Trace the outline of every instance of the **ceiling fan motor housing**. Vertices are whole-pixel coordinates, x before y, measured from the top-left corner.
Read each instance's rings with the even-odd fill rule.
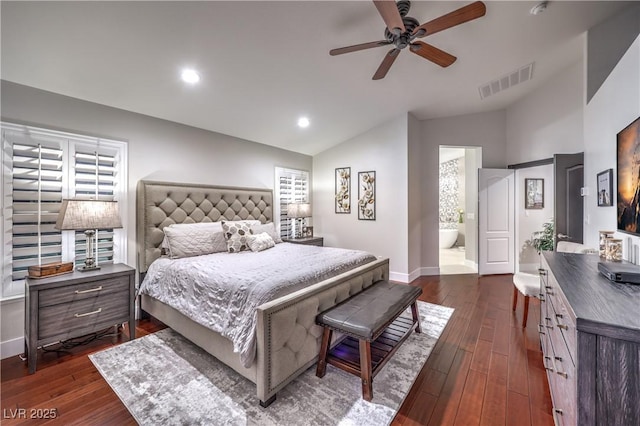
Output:
[[[412,31],[420,25],[419,21],[413,17],[403,16],[402,20],[406,30],[405,32],[399,35],[392,34],[386,27],[385,30],[385,36],[386,40],[395,45],[397,49],[402,49],[408,46],[412,40]]]

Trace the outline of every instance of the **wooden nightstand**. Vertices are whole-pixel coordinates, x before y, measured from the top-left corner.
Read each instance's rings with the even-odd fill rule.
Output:
[[[36,372],[37,348],[44,345],[92,333],[128,321],[130,341],[135,337],[135,314],[134,310],[135,290],[135,269],[123,264],[102,265],[100,270],[85,272],[75,271],[71,273],[42,279],[26,279],[25,290],[25,353],[28,359],[29,374]]]
[[[282,238],[283,242],[287,242],[297,244],[323,246],[323,237],[305,237],[303,238]]]

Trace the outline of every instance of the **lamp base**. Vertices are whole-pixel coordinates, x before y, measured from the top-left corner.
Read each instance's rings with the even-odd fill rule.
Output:
[[[99,266],[90,266],[84,265],[76,268],[76,270],[80,272],[84,272],[93,271],[101,269],[101,267]]]

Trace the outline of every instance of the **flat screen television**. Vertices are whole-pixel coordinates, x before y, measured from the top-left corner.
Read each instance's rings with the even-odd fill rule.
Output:
[[[640,116],[625,128],[617,134],[617,230],[636,235],[640,235]]]

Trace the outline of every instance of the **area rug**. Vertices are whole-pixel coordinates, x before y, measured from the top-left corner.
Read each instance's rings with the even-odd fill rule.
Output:
[[[267,408],[260,407],[254,384],[169,328],[90,355],[90,359],[136,420],[141,425],[386,425],[391,422],[450,317],[454,309],[418,301],[423,334],[414,333],[407,339],[373,381],[373,399],[370,403],[361,399],[361,379],[328,365],[325,377],[321,379],[315,376],[315,366],[309,369],[277,394],[277,400]]]

